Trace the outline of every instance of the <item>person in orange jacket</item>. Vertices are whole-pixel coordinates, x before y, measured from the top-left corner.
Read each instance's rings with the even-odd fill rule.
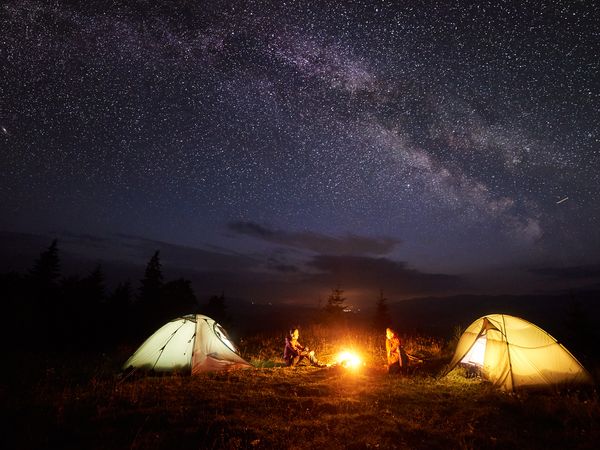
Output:
[[[396,332],[392,329],[388,327],[386,330],[386,341],[387,363],[387,367],[388,373],[397,373],[401,372],[403,367],[402,348],[401,341]]]

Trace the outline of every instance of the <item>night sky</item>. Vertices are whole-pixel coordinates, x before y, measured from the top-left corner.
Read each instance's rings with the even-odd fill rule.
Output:
[[[295,1],[52,1],[4,0],[0,8],[0,220],[6,269],[18,250],[57,237],[64,255],[111,265],[142,264],[159,248],[166,276],[192,278],[198,296],[223,291],[229,295],[258,301],[315,303],[338,284],[355,304],[373,300],[382,288],[390,300],[423,295],[546,292],[600,286],[600,130],[600,4],[590,1],[359,1],[355,2]]]

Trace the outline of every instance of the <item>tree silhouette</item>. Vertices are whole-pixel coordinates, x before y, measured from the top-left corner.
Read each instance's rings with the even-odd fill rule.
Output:
[[[106,311],[106,321],[107,327],[111,332],[106,334],[109,341],[114,344],[125,338],[130,338],[136,334],[132,330],[132,324],[136,324],[133,312],[133,304],[132,306],[133,294],[130,280],[118,284],[107,300]]]
[[[206,314],[225,327],[229,326],[232,321],[232,317],[228,312],[228,308],[225,297],[224,292],[219,295],[214,295],[210,297],[204,309]]]
[[[179,316],[197,312],[198,306],[195,294],[191,285],[191,281],[181,278],[165,283],[162,288],[162,295],[163,301],[162,312],[164,317],[174,318]]]
[[[338,287],[333,289],[332,290],[327,300],[327,304],[325,306],[325,310],[327,314],[331,317],[338,317],[342,314],[345,307],[344,302],[346,299],[343,295],[343,291],[338,284]]]
[[[58,285],[58,280],[60,276],[60,261],[58,251],[57,240],[54,239],[48,249],[41,253],[39,257],[35,262],[33,267],[29,272],[29,280],[37,298],[40,299],[46,295],[53,295]]]
[[[377,300],[375,313],[374,317],[373,324],[376,329],[382,329],[389,326],[390,322],[388,300],[384,295],[383,290],[380,290],[380,294]]]
[[[75,275],[62,278],[60,284],[60,294],[57,304],[57,317],[54,322],[55,330],[53,334],[62,349],[81,349],[84,345],[84,341],[90,337],[91,330],[87,328],[88,324],[96,321],[98,317],[90,318],[86,302],[86,292],[84,288],[84,284],[80,277]]]
[[[79,302],[79,308],[84,317],[92,319],[86,321],[88,328],[88,337],[86,340],[86,345],[90,345],[96,347],[103,345],[105,336],[107,332],[107,324],[105,315],[106,311],[106,298],[105,277],[100,265],[97,265],[89,274],[88,276],[81,280],[81,289],[82,297]]]
[[[9,319],[4,321],[3,325],[0,329],[0,335],[4,342],[11,342],[11,345],[6,346],[9,353],[13,351],[31,347],[34,335],[33,331],[34,329],[31,318],[39,312],[34,309],[33,303],[29,301],[24,301],[23,294],[26,290],[26,282],[23,276],[15,272],[10,272],[5,274],[0,274],[0,302],[4,316]],[[16,340],[15,336],[20,336]]]
[[[163,284],[163,277],[158,249],[151,258],[148,263],[145,270],[144,277],[141,282],[137,305],[139,312],[139,322],[141,326],[140,332],[145,334],[155,328],[166,319],[162,316],[163,312],[161,309],[161,291]]]
[[[105,277],[101,267],[101,265],[97,265],[95,269],[85,278],[82,281],[86,296],[86,300],[88,307],[98,309],[101,304],[105,302],[106,298]]]
[[[160,296],[163,283],[163,278],[160,260],[159,251],[157,250],[149,261],[146,267],[144,277],[141,281],[139,300],[145,306],[156,305],[160,302]]]
[[[131,283],[128,279],[128,281],[122,282],[118,284],[108,299],[108,304],[110,309],[115,311],[120,310],[122,313],[129,309],[131,305],[133,297]]]
[[[569,348],[575,350],[582,360],[587,360],[595,350],[596,337],[594,336],[593,327],[589,319],[590,315],[585,309],[583,304],[571,294],[571,299],[567,305],[563,320],[566,328],[567,336],[570,340],[570,344]]]
[[[45,318],[40,324],[41,332],[51,340],[56,337],[56,331],[61,328],[62,315],[60,310],[59,299],[58,280],[60,276],[60,262],[57,241],[58,240],[54,239],[48,249],[42,252],[30,270],[27,279],[27,285],[33,308],[37,313]]]

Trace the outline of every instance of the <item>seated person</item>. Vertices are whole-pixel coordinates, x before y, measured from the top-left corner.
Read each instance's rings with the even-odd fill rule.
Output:
[[[387,368],[389,373],[397,373],[402,372],[403,365],[402,348],[400,339],[395,331],[390,328],[386,328],[386,340],[387,362]]]
[[[309,350],[309,348],[302,345],[298,342],[299,332],[298,328],[293,328],[286,337],[285,342],[284,355],[283,357],[287,366],[294,367],[305,358],[309,359],[310,364],[319,367],[324,367],[325,365],[319,362],[316,357],[314,351]]]

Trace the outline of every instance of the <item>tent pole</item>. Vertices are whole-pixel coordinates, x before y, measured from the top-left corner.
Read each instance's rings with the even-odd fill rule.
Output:
[[[152,364],[152,369],[153,371],[155,367],[162,355],[166,347],[173,338],[178,331],[182,328],[185,323],[185,319],[182,324],[175,330],[172,333],[161,348],[160,347],[158,355],[153,365]]]
[[[513,373],[512,368],[512,363],[510,354],[510,350],[507,333],[506,329],[505,318],[504,314],[502,314],[503,326],[504,330],[504,334],[506,342],[507,351],[511,381],[511,390],[513,391],[515,390]]]

